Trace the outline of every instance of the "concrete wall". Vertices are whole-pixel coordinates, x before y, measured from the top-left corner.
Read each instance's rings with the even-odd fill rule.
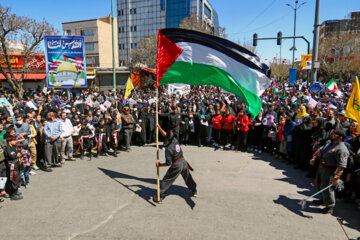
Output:
[[[97,21],[98,31],[99,61],[100,67],[112,67],[112,28],[110,19],[108,18],[109,22],[101,21],[102,20]],[[114,22],[114,35],[115,41],[114,45],[115,51],[115,65],[117,68],[119,64],[118,59],[118,32],[117,21],[115,17]]]

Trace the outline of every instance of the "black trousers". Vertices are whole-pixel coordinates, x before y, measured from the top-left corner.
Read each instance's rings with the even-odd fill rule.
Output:
[[[21,178],[20,177],[20,166],[19,161],[15,161],[17,162],[7,162],[6,165],[6,175],[8,179],[7,183],[6,184],[6,192],[11,196],[17,193],[18,189],[20,186],[22,182]],[[14,167],[13,171],[14,175],[12,180],[11,181],[10,175],[12,171],[9,169],[11,168],[10,163],[14,163]]]
[[[232,145],[233,141],[233,130],[223,129],[222,136],[222,145],[225,147],[226,144],[231,143]]]
[[[221,129],[214,129],[213,127],[212,132],[213,130],[212,135],[212,136],[214,140],[214,142],[218,144],[219,145],[220,145],[221,135]]]
[[[247,144],[248,132],[238,131],[237,136],[236,146],[236,150],[238,149],[242,151],[245,151],[247,146]]]
[[[168,190],[180,174],[181,174],[187,186],[192,192],[196,192],[196,184],[192,177],[192,176],[189,170],[188,165],[185,159],[182,159],[176,163],[172,164],[166,173],[160,185],[160,196],[163,196]]]

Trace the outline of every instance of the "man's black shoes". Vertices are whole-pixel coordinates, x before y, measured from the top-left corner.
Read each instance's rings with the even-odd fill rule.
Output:
[[[322,209],[320,209],[320,213],[327,214],[333,214],[334,210],[334,208],[332,207],[326,207]]]

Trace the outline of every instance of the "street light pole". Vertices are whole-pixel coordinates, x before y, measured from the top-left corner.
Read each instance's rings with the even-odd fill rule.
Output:
[[[312,83],[316,82],[317,80],[317,67],[319,66],[315,66],[315,62],[318,61],[318,51],[319,43],[320,27],[319,22],[320,4],[320,0],[317,0],[316,3],[316,8],[314,26],[314,34],[313,47],[312,64],[311,79]]]
[[[114,93],[114,97],[116,97],[116,78],[115,61],[115,41],[114,36],[115,38],[114,25],[114,19],[113,0],[111,0],[111,15],[112,33],[112,57],[113,75],[113,81]]]
[[[294,7],[290,4],[285,4],[290,7],[294,10],[294,32],[293,36],[296,36],[296,26],[297,10],[303,5],[307,3],[305,2],[304,2],[298,5],[299,1],[297,0],[295,2],[295,7]],[[296,41],[295,37],[293,40],[293,44],[292,51],[293,52],[292,59],[292,68],[294,68],[295,62],[294,64],[295,56],[295,49],[296,51],[295,43],[295,39]]]

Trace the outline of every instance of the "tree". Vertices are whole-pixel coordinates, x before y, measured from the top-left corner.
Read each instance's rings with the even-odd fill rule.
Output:
[[[319,73],[327,79],[333,78],[342,80],[343,81],[348,81],[355,75],[359,75],[360,71],[360,61],[359,57],[360,51],[360,42],[359,40],[360,34],[334,34],[324,38],[319,45],[320,66]]]
[[[291,67],[287,64],[280,64],[275,62],[271,62],[273,63],[270,63],[271,75],[277,79],[288,79],[289,77],[289,67]]]
[[[19,16],[11,12],[11,8],[0,5],[0,49],[8,69],[3,68],[0,64],[0,73],[2,73],[15,92],[18,97],[22,97],[24,93],[23,84],[25,73],[28,70],[26,64],[30,54],[38,53],[42,50],[39,44],[43,39],[45,35],[54,35],[58,32],[49,23],[44,20],[41,23],[35,20],[27,17]],[[15,71],[12,67],[10,61],[11,48],[9,44],[9,43],[13,42],[21,44],[21,54],[24,55],[23,60],[24,65],[20,71],[20,78],[15,78]]]

